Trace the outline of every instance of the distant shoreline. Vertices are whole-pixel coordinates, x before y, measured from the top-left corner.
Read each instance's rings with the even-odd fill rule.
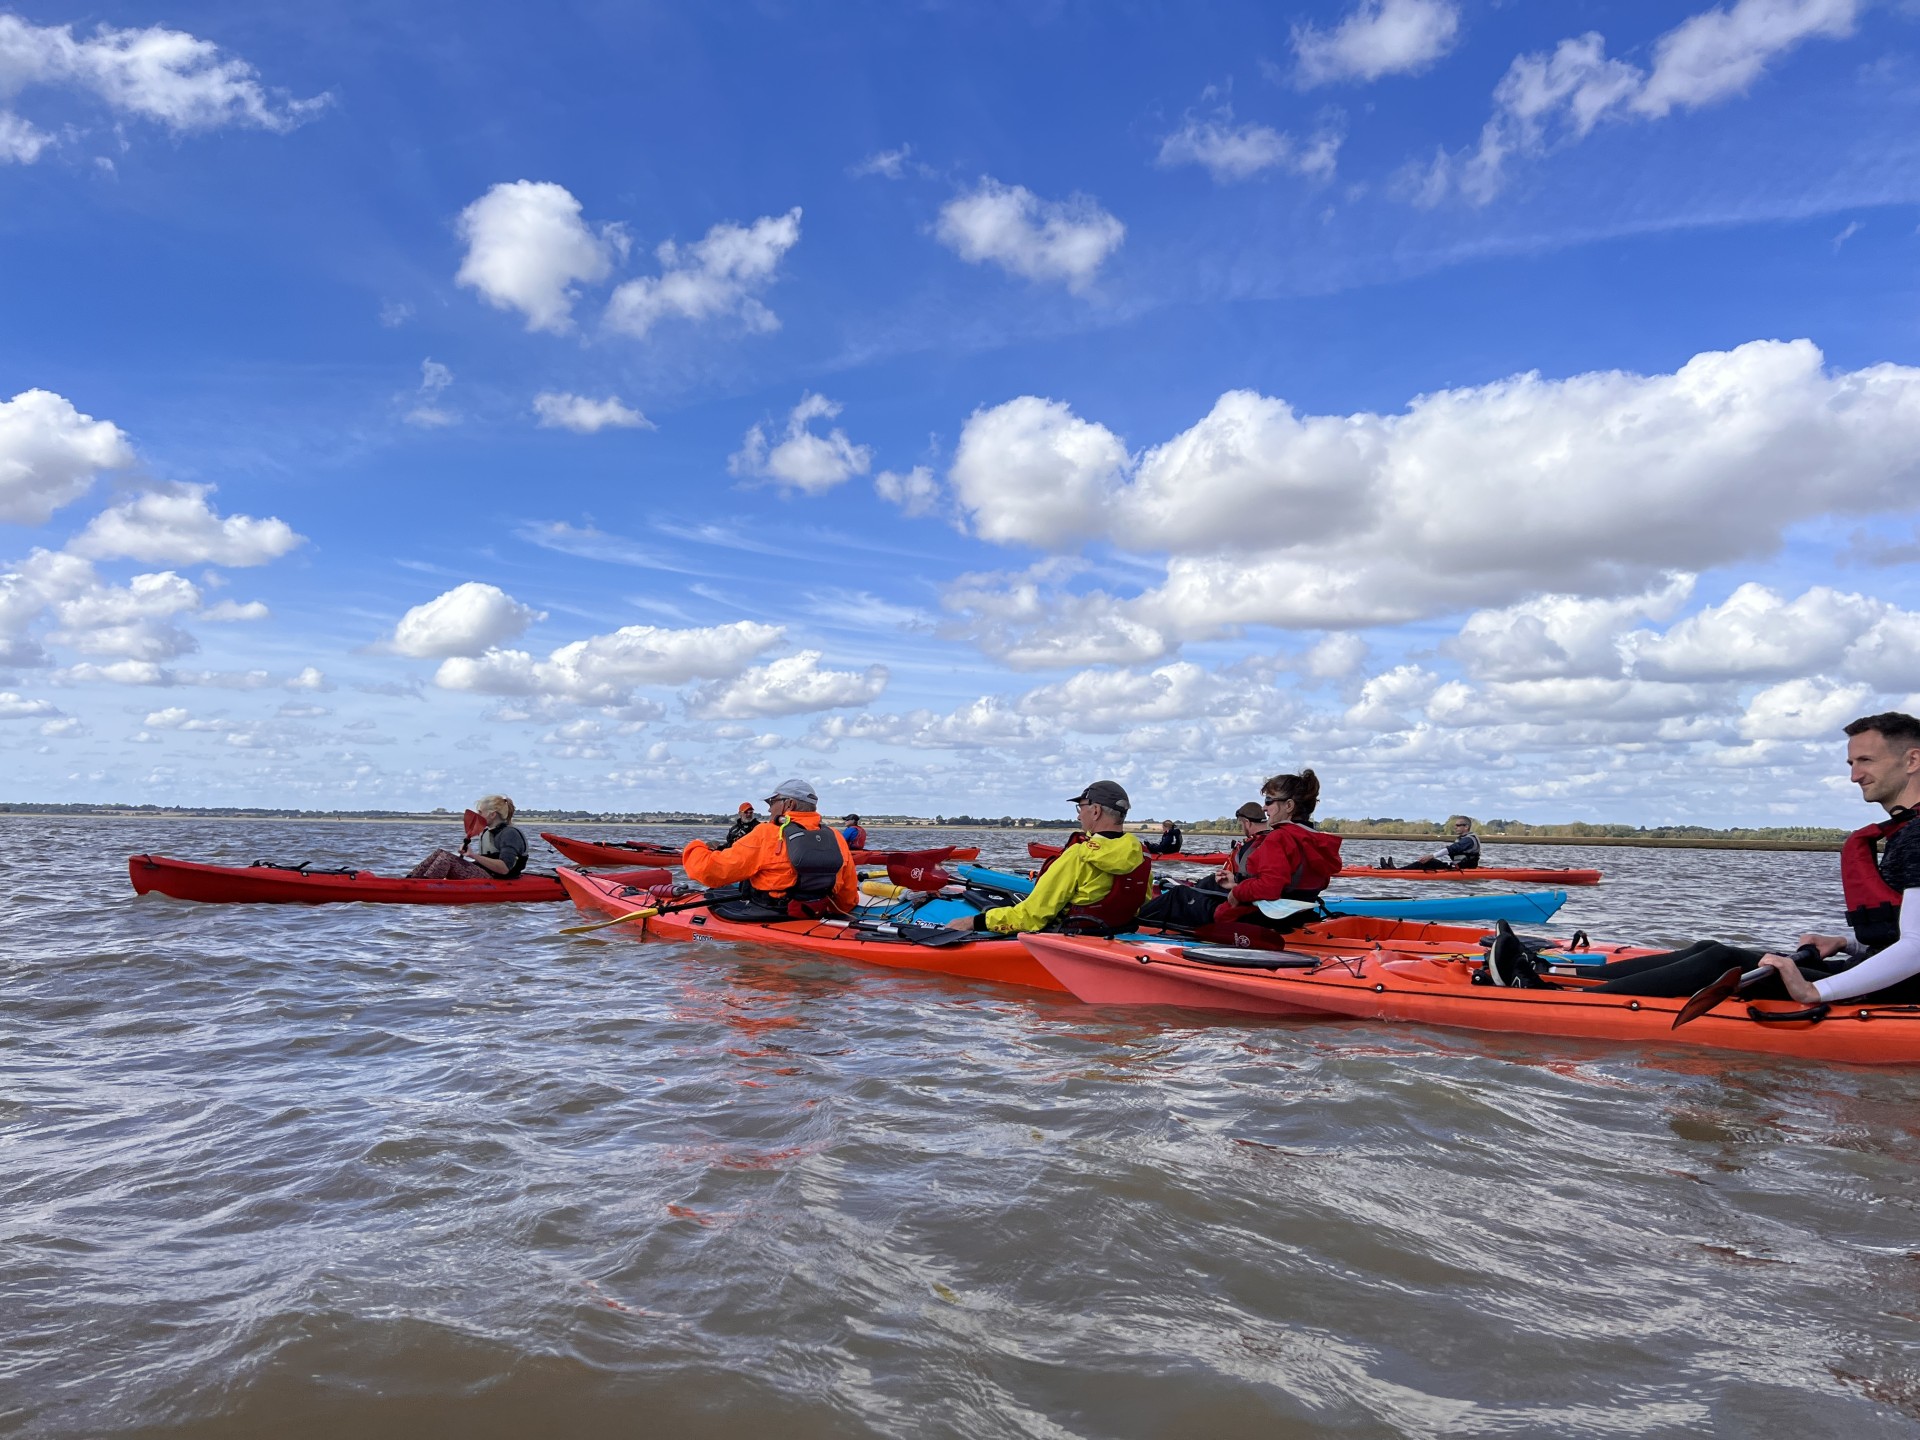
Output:
[[[449,813],[383,814],[378,815],[168,810],[144,811],[104,808],[97,810],[32,811],[0,809],[0,820],[53,821],[69,820],[188,821],[237,820],[310,825],[379,824],[419,826],[458,825],[459,815]],[[1729,837],[1681,837],[1506,835],[1481,833],[1483,845],[1578,846],[1608,848],[1691,849],[1832,853],[1841,850],[1842,840],[1781,840]],[[668,820],[605,820],[542,818],[536,814],[515,817],[522,828],[567,831],[579,829],[709,829],[729,824],[732,816]],[[1006,829],[1010,833],[1037,837],[1069,833],[1069,826],[940,826],[924,821],[900,820],[868,816],[869,827],[938,830]],[[1446,836],[1337,831],[1343,841],[1437,846]],[[1186,835],[1227,838],[1236,832],[1189,826]]]

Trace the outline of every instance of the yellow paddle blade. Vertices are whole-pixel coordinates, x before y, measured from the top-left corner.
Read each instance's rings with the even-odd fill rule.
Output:
[[[604,920],[583,925],[562,928],[558,933],[565,935],[574,935],[586,933],[627,921],[648,917],[659,913],[659,907],[655,905],[639,909]]]

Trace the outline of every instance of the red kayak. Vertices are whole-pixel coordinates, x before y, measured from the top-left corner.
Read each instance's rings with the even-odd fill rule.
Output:
[[[585,867],[628,866],[638,863],[673,866],[679,863],[680,849],[649,842],[632,842],[628,841],[596,842],[575,839],[547,832],[540,832],[540,837],[572,863]]]
[[[1153,854],[1149,851],[1149,858],[1156,865],[1171,863],[1182,863],[1204,865],[1217,868],[1226,864],[1231,857],[1227,852],[1183,852],[1166,855]],[[1030,841],[1027,848],[1030,858],[1042,860],[1049,860],[1059,857],[1065,847]]]
[[[662,865],[679,865],[681,850],[643,841],[621,842],[592,842],[540,831],[541,837],[574,864],[589,868],[644,863]],[[979,850],[972,847],[943,847],[935,850],[921,851],[856,850],[851,853],[856,865],[887,865],[904,857],[929,864],[978,859]]]
[[[1506,881],[1557,885],[1595,885],[1602,881],[1602,871],[1589,869],[1483,866],[1466,870],[1444,869],[1384,868],[1360,866],[1344,866],[1338,873],[1339,877],[1466,883],[1485,881]]]
[[[138,895],[153,892],[184,900],[214,903],[304,903],[362,902],[396,904],[457,905],[517,902],[557,902],[568,896],[558,877],[527,872],[514,879],[419,879],[378,875],[368,871],[322,871],[257,862],[250,866],[222,866],[142,854],[129,857],[129,876]],[[621,883],[643,888],[673,880],[666,870],[644,868],[616,877]]]

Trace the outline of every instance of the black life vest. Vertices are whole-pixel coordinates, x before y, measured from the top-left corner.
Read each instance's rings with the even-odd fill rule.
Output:
[[[528,860],[528,853],[523,833],[508,822],[483,831],[475,848],[480,856],[497,859],[501,857],[496,832],[511,829],[521,836],[520,855],[507,872],[505,879],[517,878],[525,868]]]
[[[780,829],[788,860],[796,872],[795,882],[786,892],[776,894],[755,890],[754,898],[783,909],[788,918],[816,918],[839,913],[832,896],[846,853],[842,836],[824,825],[810,829],[782,819]]]
[[[1230,847],[1228,867],[1235,878],[1235,883],[1246,879],[1248,875],[1245,862],[1255,846],[1261,841],[1268,832],[1261,831],[1237,843]]]
[[[1871,952],[1882,950],[1899,938],[1899,917],[1902,894],[1887,884],[1879,868],[1879,842],[1913,820],[1918,812],[1900,808],[1886,820],[1854,831],[1843,844],[1841,854],[1841,875],[1847,922],[1857,940]]]

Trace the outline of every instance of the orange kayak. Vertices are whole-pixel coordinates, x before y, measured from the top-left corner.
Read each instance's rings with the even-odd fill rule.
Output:
[[[633,919],[616,928],[640,938],[683,943],[705,941],[766,946],[830,959],[936,973],[1057,992],[1066,990],[1014,937],[980,936],[938,944],[913,943],[895,926],[804,920],[746,923],[724,920],[702,905]],[[622,884],[618,877],[587,874],[564,868],[557,872],[569,895],[583,912],[615,917],[649,906],[654,899],[642,889]]]
[[[568,860],[582,867],[630,866],[636,863],[673,866],[679,864],[682,850],[653,842],[637,841],[592,842],[541,831],[540,836]],[[919,860],[933,864],[978,859],[978,847],[941,847],[926,851],[855,850],[851,853],[856,864],[885,865],[897,858],[910,855]]]
[[[285,903],[312,904],[346,902],[435,905],[554,902],[568,898],[560,882],[552,875],[525,873],[514,879],[421,879],[382,875],[360,870],[315,871],[308,868],[257,863],[250,866],[227,866],[178,860],[156,855],[134,855],[129,860],[129,876],[137,894],[158,893],[179,899],[211,903]],[[664,870],[647,868],[613,878],[637,887],[669,883],[673,877]]]
[[[1470,983],[1477,964],[1460,958],[1403,954],[1388,950],[1352,957],[1246,953],[1219,964],[1188,947],[1031,934],[1022,940],[1046,968],[1078,997],[1097,1003],[1174,1005],[1255,1014],[1408,1021],[1483,1031],[1709,1048],[1870,1065],[1920,1065],[1920,1007],[1837,1003],[1823,1019],[1794,1018],[1803,1012],[1796,1001],[1725,1002],[1677,1031],[1672,1022],[1687,999],[1584,993],[1579,989],[1511,989]]]

